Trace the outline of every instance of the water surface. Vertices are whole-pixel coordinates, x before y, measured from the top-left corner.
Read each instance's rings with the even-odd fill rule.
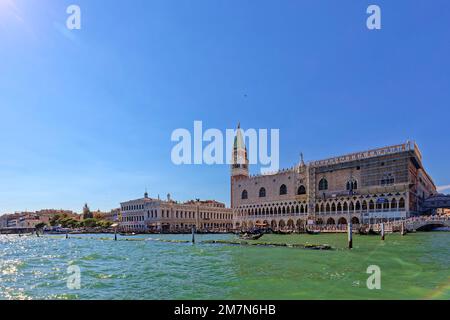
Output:
[[[201,240],[216,239],[234,239],[234,235],[197,235],[197,244],[160,242],[153,239],[190,239],[191,235],[160,235],[127,237],[119,237],[119,241],[112,241],[113,235],[75,235],[66,241],[65,236],[32,236],[0,235],[0,299],[450,299],[450,232],[412,233],[403,237],[399,235],[388,235],[384,242],[377,236],[354,236],[354,250],[346,250],[346,234],[324,235],[266,235],[261,238],[261,242],[304,243],[331,244],[336,250],[328,251],[317,251],[294,248],[276,247],[262,247],[200,244]],[[366,284],[368,276],[366,272],[368,265],[377,265],[382,269],[381,290],[368,290]],[[80,266],[81,273],[81,289],[71,291],[67,286],[67,268],[72,265]]]

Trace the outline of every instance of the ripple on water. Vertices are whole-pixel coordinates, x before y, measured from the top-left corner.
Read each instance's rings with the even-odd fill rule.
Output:
[[[337,249],[329,252],[300,250],[289,248],[275,248],[205,245],[199,244],[202,239],[229,239],[231,236],[199,236],[197,245],[151,241],[107,241],[108,235],[81,237],[67,240],[62,237],[10,237],[0,236],[0,298],[9,299],[202,299],[276,298],[295,299],[359,298],[363,299],[392,298],[448,298],[449,260],[450,234],[411,234],[406,237],[389,236],[384,243],[373,237],[354,237],[354,251],[345,250],[346,235],[292,236],[267,236],[267,241],[314,242],[328,243]],[[367,276],[366,271],[368,264],[379,264],[383,271],[383,292],[373,293],[365,287]],[[74,264],[81,268],[81,290],[71,290],[67,288],[67,267]],[[186,240],[189,236],[161,235],[161,239]]]

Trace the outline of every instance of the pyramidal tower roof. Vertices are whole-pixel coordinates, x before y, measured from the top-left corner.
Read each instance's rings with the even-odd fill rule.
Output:
[[[241,128],[240,127],[240,123],[238,123],[238,125],[236,135],[234,139],[234,149],[246,149],[246,148],[243,137]]]

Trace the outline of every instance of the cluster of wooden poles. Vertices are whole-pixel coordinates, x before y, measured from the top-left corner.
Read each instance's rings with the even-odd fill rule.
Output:
[[[348,248],[351,249],[353,248],[353,234],[352,223],[350,222],[347,229],[348,233]],[[381,236],[381,240],[385,241],[385,232],[384,223],[381,223],[381,228],[380,232]],[[195,228],[192,228],[192,239],[191,241],[194,245],[195,241]],[[405,235],[405,228],[404,223],[402,223],[401,228],[401,235]],[[115,230],[114,236],[114,240],[117,241],[117,227]],[[69,237],[67,232],[66,235],[66,239],[70,238]]]
[[[351,249],[353,248],[353,236],[352,238],[353,232],[352,228],[352,224],[351,221],[348,225],[347,232],[348,230],[348,248]],[[381,223],[381,231],[380,229],[381,240],[384,241],[385,239],[385,230],[384,223]],[[406,234],[405,226],[403,222],[401,225],[401,234],[402,236]]]

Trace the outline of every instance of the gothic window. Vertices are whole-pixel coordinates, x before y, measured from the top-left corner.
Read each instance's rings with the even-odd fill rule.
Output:
[[[298,195],[302,195],[306,194],[306,188],[302,185],[300,186],[299,187],[297,193]]]
[[[401,198],[399,201],[399,206],[397,206],[401,209],[404,209],[405,207],[405,202],[404,198]]]
[[[260,198],[262,197],[266,197],[266,192],[265,188],[261,187],[263,188],[260,188],[259,192],[259,196]]]
[[[351,180],[347,182],[346,186],[346,190],[350,191],[351,190],[356,190],[358,188],[357,181],[355,180]]]
[[[392,198],[391,205],[391,209],[397,209],[397,202],[395,198],[393,200]]]
[[[381,185],[391,185],[395,183],[395,179],[393,175],[391,174],[387,174],[383,176],[381,180]]]
[[[327,190],[328,188],[328,183],[326,179],[324,178],[322,178],[319,182],[319,190]]]
[[[241,198],[244,199],[248,199],[248,194],[247,190],[243,190]]]
[[[281,185],[279,192],[280,195],[286,195],[287,193],[287,189],[286,185],[282,184],[284,185]]]

